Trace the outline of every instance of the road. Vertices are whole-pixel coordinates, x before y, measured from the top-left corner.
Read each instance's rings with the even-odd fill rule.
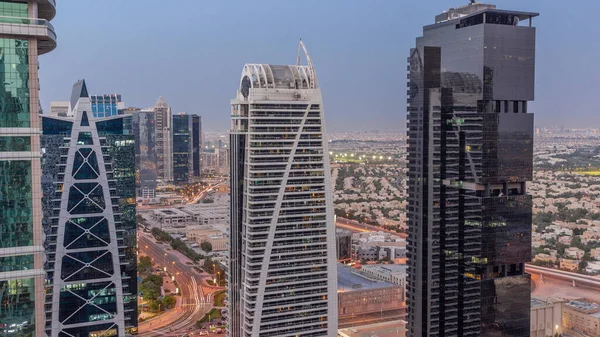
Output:
[[[596,302],[600,302],[600,278],[548,268],[531,265],[526,265],[526,271],[532,275],[532,279],[534,283],[534,287],[532,295],[541,299],[545,299],[550,297],[568,299],[581,298],[585,298]],[[573,288],[573,279],[577,285]]]
[[[210,294],[205,295],[205,290],[214,291],[212,288],[203,286],[205,284],[204,279],[209,278],[208,274],[202,275],[189,265],[185,265],[188,260],[183,260],[171,250],[167,250],[165,245],[157,244],[149,234],[139,232],[138,241],[138,246],[141,254],[147,255],[152,258],[156,266],[162,267],[166,266],[169,273],[174,276],[181,293],[176,308],[170,310],[156,318],[143,322],[139,324],[139,331],[140,335],[151,337],[166,336],[181,336],[181,334],[195,328],[196,321],[202,318],[212,307],[211,298]]]
[[[227,182],[229,180],[227,179],[221,179],[218,183],[214,185],[210,185],[206,188],[198,193],[193,199],[188,202],[188,204],[193,204],[197,203],[202,199],[211,191],[215,188]]]

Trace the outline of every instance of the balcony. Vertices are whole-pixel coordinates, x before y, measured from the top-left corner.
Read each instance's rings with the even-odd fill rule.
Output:
[[[51,51],[55,49],[57,44],[56,41],[57,37],[53,27],[48,20],[43,19],[0,16],[0,34],[33,37],[38,37],[38,54],[40,55]]]
[[[56,0],[41,0],[36,2],[38,2],[38,15],[40,18],[45,19],[49,21],[53,19],[55,17],[56,11]]]

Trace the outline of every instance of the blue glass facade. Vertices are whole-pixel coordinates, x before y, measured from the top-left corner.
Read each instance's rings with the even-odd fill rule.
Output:
[[[115,116],[119,115],[119,105],[122,101],[121,99],[121,95],[117,94],[110,95],[94,95],[90,96],[91,102],[91,109],[94,117],[99,118]]]

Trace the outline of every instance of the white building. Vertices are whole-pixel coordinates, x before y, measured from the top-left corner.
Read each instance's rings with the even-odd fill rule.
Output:
[[[161,95],[152,110],[155,114],[155,132],[157,167],[157,175],[159,181],[165,183],[173,180],[172,141],[172,111],[165,100]]]
[[[194,223],[201,225],[207,225],[227,223],[229,222],[229,205],[201,204],[191,204],[187,205],[178,207],[176,208],[181,211],[190,215]]]
[[[362,273],[371,277],[384,281],[395,284],[400,285],[404,287],[406,286],[406,280],[407,266],[398,264],[379,264],[375,265],[362,265]]]
[[[165,224],[186,224],[192,222],[192,215],[191,215],[176,208],[171,208],[167,209],[156,209],[151,212],[151,218]]]
[[[550,298],[543,300],[532,298],[531,301],[531,320],[530,337],[542,337],[553,336],[558,333],[559,334],[563,333],[562,324],[562,308],[563,302],[559,300],[554,300]]]
[[[308,66],[290,65],[248,64],[244,66],[237,96],[232,101],[232,125],[230,144],[233,159],[231,163],[231,210],[229,285],[229,337],[286,336],[336,336],[338,324],[336,254],[332,186],[321,93],[311,61],[307,53]]]
[[[587,273],[593,274],[595,275],[600,274],[600,262],[587,262],[586,268],[585,269]]]

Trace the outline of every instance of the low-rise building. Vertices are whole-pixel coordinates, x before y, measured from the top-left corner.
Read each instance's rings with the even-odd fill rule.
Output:
[[[212,251],[219,251],[226,250],[228,246],[228,238],[221,231],[213,229],[194,229],[186,232],[186,238],[194,241],[199,244],[203,242],[209,242],[212,247]]]
[[[228,223],[229,219],[229,205],[201,204],[190,204],[182,206],[176,208],[181,211],[190,215],[194,223],[202,225],[209,225],[221,223]]]
[[[577,300],[571,300],[563,305],[562,323],[564,328],[573,330],[590,337],[600,337],[600,304]]]
[[[565,255],[574,259],[581,259],[584,255],[585,253],[586,252],[576,247],[570,247],[565,249]]]
[[[537,261],[551,263],[555,263],[557,260],[556,256],[554,256],[547,254],[541,253],[536,255],[535,254],[534,261]]]
[[[359,272],[342,264],[338,264],[338,313],[339,317],[345,317],[352,316],[357,317],[361,315],[375,313],[400,310],[405,307],[403,295],[404,291],[403,287],[388,282],[370,279],[359,274]]]
[[[591,257],[597,260],[600,260],[600,248],[593,248],[595,249],[591,249],[590,256],[591,254]]]
[[[171,208],[167,209],[156,209],[151,212],[151,216],[153,219],[166,224],[186,224],[192,221],[192,217],[190,214],[183,212],[175,208]]]
[[[581,240],[584,244],[588,244],[590,242],[600,241],[600,229],[599,227],[596,227],[588,229],[581,235]]]
[[[564,302],[559,300],[549,299],[546,301],[540,299],[532,298],[531,301],[531,316],[530,320],[531,324],[530,333],[530,337],[540,337],[555,336],[555,334],[562,334],[562,306]]]
[[[563,269],[571,271],[577,271],[579,267],[581,260],[565,259],[560,259],[560,268]]]
[[[558,242],[562,244],[569,245],[570,245],[572,241],[572,237],[570,236],[561,236],[558,238]]]
[[[585,270],[586,272],[591,274],[596,275],[600,274],[600,262],[587,262],[587,264]]]
[[[374,265],[366,265],[362,266],[361,273],[371,278],[377,279],[383,281],[399,285],[405,288],[406,286],[407,265],[391,264],[376,264]]]

